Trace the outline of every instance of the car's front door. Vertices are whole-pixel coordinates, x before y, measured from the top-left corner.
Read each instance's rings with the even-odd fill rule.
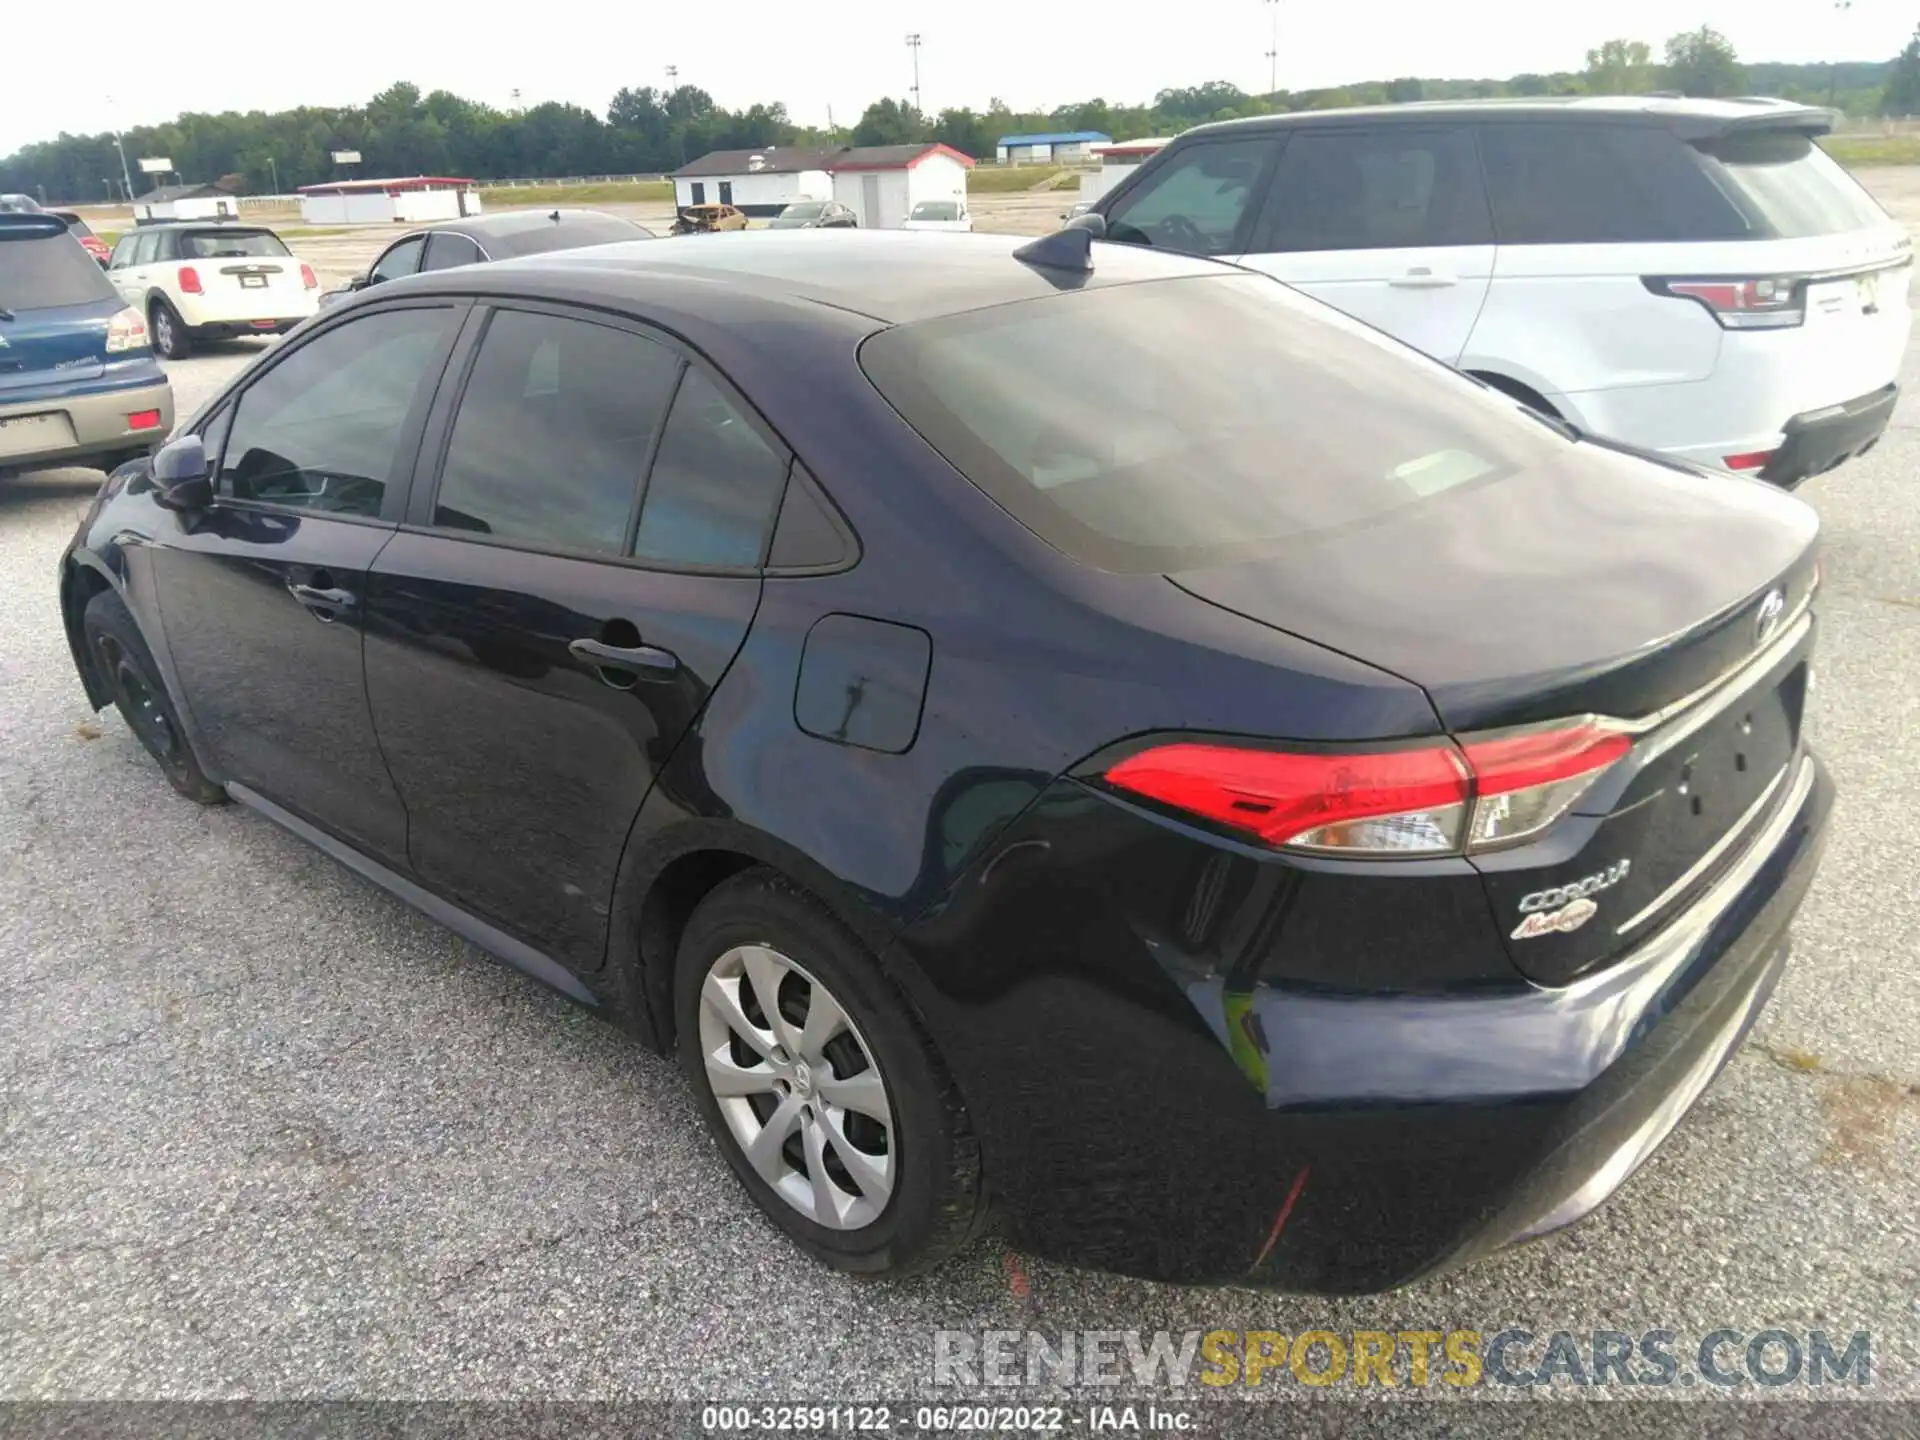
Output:
[[[153,570],[165,639],[192,715],[222,774],[391,864],[405,864],[405,815],[380,755],[367,709],[361,653],[361,614],[369,566],[400,518],[420,433],[464,307],[440,300],[364,311],[289,348],[250,380],[219,416],[217,502],[156,539]]]
[[[417,487],[406,525],[374,563],[368,593],[366,663],[369,702],[382,749],[409,815],[412,869],[433,889],[579,970],[599,965],[620,856],[640,803],[742,644],[759,600],[762,549],[789,470],[787,453],[719,379],[646,328],[553,307],[503,302],[472,327],[452,370],[466,379],[437,406],[423,453],[440,457],[436,485]]]
[[[1495,259],[1494,235],[1472,131],[1464,126],[1419,127],[1394,122],[1350,129],[1302,128],[1292,135],[1279,159],[1241,264],[1264,271],[1450,364],[1459,358],[1489,292]]]

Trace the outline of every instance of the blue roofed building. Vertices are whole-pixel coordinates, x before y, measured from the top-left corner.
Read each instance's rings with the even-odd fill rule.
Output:
[[[1002,164],[1057,163],[1077,163],[1091,160],[1090,147],[1110,143],[1111,137],[1101,132],[1082,131],[1004,136],[997,141],[996,158]]]

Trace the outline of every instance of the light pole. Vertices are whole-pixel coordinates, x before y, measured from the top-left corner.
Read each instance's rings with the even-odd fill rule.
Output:
[[[1837,60],[1829,62],[1829,88],[1827,104],[1830,109],[1834,106],[1837,82]],[[1852,8],[1852,0],[1834,0],[1833,9],[1837,17],[1843,15]]]
[[[919,52],[922,44],[922,35],[918,32],[906,34],[905,43],[912,53],[913,71],[913,79],[912,92],[914,100],[914,107],[916,114],[922,113],[921,92],[918,63]]]
[[[1270,34],[1270,48],[1265,52],[1270,64],[1270,73],[1269,96],[1277,93],[1278,22],[1280,0],[1263,0],[1269,10],[1271,27]]]
[[[274,156],[268,155],[267,159],[270,169],[273,191],[276,196],[281,192],[277,176],[277,166]]]
[[[669,64],[664,67],[667,84],[667,93],[666,100],[670,101],[677,88],[678,67],[674,64]],[[685,131],[683,126],[676,125],[675,130],[678,140],[678,151],[680,163],[683,168],[686,163]],[[667,110],[670,121],[673,120],[670,109],[663,102],[663,109]]]
[[[127,200],[131,203],[131,182],[120,131],[116,122],[111,132],[115,147],[119,155],[122,178]],[[117,109],[116,102],[110,94],[106,98],[109,109]]]

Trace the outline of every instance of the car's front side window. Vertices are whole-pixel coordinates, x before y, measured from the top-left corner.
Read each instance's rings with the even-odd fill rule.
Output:
[[[432,515],[434,525],[538,547],[610,555],[624,554],[636,499],[682,361],[673,350],[624,329],[549,314],[502,310],[489,323],[455,417]]]
[[[1242,221],[1263,168],[1279,139],[1264,136],[1242,140],[1194,144],[1175,154],[1116,203],[1107,215],[1108,235],[1115,240],[1197,254],[1216,255],[1234,253]]]
[[[353,319],[314,338],[270,368],[241,394],[220,466],[220,491],[235,498],[341,515],[377,517],[403,457],[400,446],[407,420],[423,389],[437,378],[442,348],[455,313],[448,307],[380,311]]]

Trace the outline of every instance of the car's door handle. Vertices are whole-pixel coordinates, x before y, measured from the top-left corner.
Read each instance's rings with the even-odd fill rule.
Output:
[[[290,582],[287,586],[288,592],[320,620],[331,621],[338,612],[350,609],[356,604],[356,598],[352,592],[340,588],[322,587]]]
[[[629,647],[618,646],[590,638],[581,638],[570,641],[569,650],[574,656],[599,668],[631,672],[676,673],[680,667],[676,655],[662,648],[643,644]]]
[[[1437,273],[1427,267],[1413,267],[1402,275],[1388,281],[1392,286],[1403,288],[1438,288],[1452,286],[1458,283],[1458,278],[1450,274]]]

